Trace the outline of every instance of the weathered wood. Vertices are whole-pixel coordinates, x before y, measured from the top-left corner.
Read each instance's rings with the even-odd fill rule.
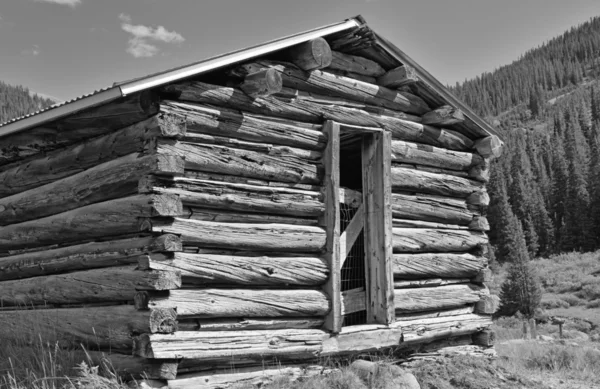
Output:
[[[394,218],[405,219],[418,220],[448,224],[455,224],[468,226],[472,221],[475,214],[467,208],[466,200],[462,199],[451,198],[429,195],[392,193],[392,214]]]
[[[496,295],[484,295],[480,300],[475,303],[474,312],[487,315],[492,315],[498,310],[500,303],[500,298]]]
[[[201,318],[278,317],[324,316],[330,311],[330,305],[328,297],[322,291],[309,289],[265,289],[261,290],[247,289],[181,289],[171,290],[165,297],[159,294],[140,292],[140,296],[136,298],[136,307],[140,309],[147,308],[177,308],[178,318],[193,317]]]
[[[395,281],[393,284],[395,289],[415,288],[424,287],[431,287],[451,285],[458,284],[463,284],[471,282],[469,278],[446,279],[436,278],[420,280],[413,280]]]
[[[441,229],[449,229],[468,230],[470,227],[457,225],[436,223],[434,222],[428,222],[416,220],[404,219],[399,219],[395,218],[391,221],[394,228],[418,228]]]
[[[286,188],[268,187],[256,185],[239,184],[207,180],[201,180],[185,178],[164,179],[158,178],[144,179],[140,184],[140,192],[169,193],[179,195],[183,204],[192,207],[203,207],[225,210],[276,214],[291,215],[305,217],[316,217],[324,213],[323,195],[319,192]]]
[[[416,164],[455,170],[468,170],[477,165],[484,164],[483,158],[476,154],[467,152],[454,151],[423,144],[414,143],[397,140],[393,140],[391,145],[392,151],[392,160],[412,164]]]
[[[346,315],[352,313],[367,310],[366,295],[365,288],[358,288],[350,290],[341,292],[342,308],[342,315]]]
[[[245,224],[221,223],[175,218],[171,220],[153,220],[151,224],[154,232],[179,234],[184,244],[231,249],[291,252],[319,252],[325,247],[326,233],[324,229],[318,227],[278,224]]]
[[[364,214],[364,205],[361,204],[357,209],[352,219],[342,234],[341,234],[339,239],[340,243],[340,267],[343,267],[348,255],[351,251],[354,244],[356,240],[364,228],[365,219]]]
[[[289,153],[276,153],[272,155],[259,152],[216,145],[198,144],[169,140],[160,140],[158,144],[158,153],[169,155],[178,155],[185,159],[185,168],[189,169],[255,178],[266,180],[317,184],[321,182],[322,172],[318,165]]]
[[[394,301],[392,268],[390,259],[392,255],[392,225],[390,172],[391,168],[391,134],[386,132],[372,135],[363,140],[362,149],[363,201],[365,216],[365,241],[367,288],[366,298],[367,306],[367,323],[391,324],[394,320]]]
[[[424,165],[411,164],[405,163],[394,162],[394,166],[396,167],[428,172],[438,174],[449,175],[458,177],[463,178],[470,178],[469,173],[465,171],[451,170],[437,167],[433,167]]]
[[[423,119],[422,123],[427,124],[439,126],[448,126],[459,123],[463,122],[465,119],[464,113],[459,109],[448,105],[444,105],[423,115]]]
[[[401,328],[395,327],[395,323],[393,327],[388,328],[383,325],[372,325],[347,327],[338,335],[327,338],[323,343],[323,350],[320,355],[323,357],[338,355],[342,355],[357,354],[363,352],[377,351],[386,348],[398,346],[403,338],[403,332]],[[347,332],[346,328],[354,329],[356,331]]]
[[[37,277],[20,280],[5,281],[0,284],[1,303],[5,306],[59,304],[97,302],[116,302],[133,301],[136,290],[166,290],[181,287],[181,278],[176,272],[160,271],[142,271],[136,270],[134,265],[86,270],[70,273]]]
[[[235,71],[243,75],[267,68],[273,68],[280,72],[282,77],[284,86],[301,90],[340,97],[390,109],[420,115],[430,110],[426,103],[416,96],[386,88],[381,86],[341,76],[337,76],[322,70],[314,70],[306,72],[291,64],[264,60],[243,65]]]
[[[178,323],[178,327],[180,331],[229,331],[252,330],[300,329],[317,329],[322,327],[325,320],[321,317],[314,318],[251,318],[229,319],[181,319]]]
[[[492,282],[494,278],[492,270],[489,268],[483,268],[472,278],[472,282],[482,284]]]
[[[128,96],[102,106],[94,107],[47,124],[43,126],[12,134],[2,138],[0,145],[0,165],[42,152],[82,141],[86,139],[101,135],[146,119],[158,113],[158,97],[152,91],[146,91]]]
[[[377,83],[385,87],[392,88],[399,88],[416,82],[418,79],[415,69],[407,65],[403,65],[388,71],[377,79]]]
[[[136,194],[139,180],[144,174],[152,173],[159,174],[183,174],[184,168],[184,162],[182,158],[174,156],[164,155],[139,156],[136,152],[101,164],[79,173],[24,192],[0,199],[0,226],[24,222],[30,220],[56,214],[87,205]]]
[[[472,343],[476,345],[487,347],[493,347],[496,339],[496,334],[494,330],[490,329],[487,329],[476,333],[472,335]]]
[[[394,254],[392,258],[394,277],[400,279],[412,279],[435,278],[439,277],[446,278],[468,278],[476,276],[480,270],[487,266],[487,259],[482,257],[478,257],[468,254],[441,253],[439,254]]]
[[[172,101],[163,101],[161,105],[161,111],[170,116],[184,122],[188,133],[200,133],[246,140],[251,142],[270,143],[297,147],[309,150],[323,150],[326,144],[326,137],[321,130],[321,126],[312,124],[306,129],[306,123],[299,123],[291,121],[284,122],[275,120],[271,118],[246,113],[225,108]]]
[[[473,145],[473,141],[461,134],[452,130],[440,129],[399,118],[343,106],[322,104],[305,99],[279,99],[272,96],[261,98],[251,99],[240,90],[198,82],[169,85],[163,88],[164,94],[171,98],[200,103],[227,107],[273,117],[312,123],[320,123],[324,120],[331,120],[341,123],[370,127],[381,127],[391,131],[395,138],[429,144],[454,150],[470,150]]]
[[[319,224],[318,218],[298,217],[274,215],[261,213],[248,213],[225,211],[219,209],[215,209],[191,207],[184,207],[184,212],[189,212],[188,218],[194,220],[209,221],[225,223],[236,223],[285,224],[315,226]]]
[[[484,182],[488,182],[490,178],[490,160],[488,157],[487,159],[483,159],[483,163],[472,167],[469,171],[469,176],[474,179]]]
[[[290,188],[311,191],[321,191],[322,187],[319,185],[313,185],[293,183],[280,182],[260,180],[251,178],[236,176],[225,175],[216,173],[195,171],[186,171],[184,175],[185,178],[223,182],[270,187],[283,188]]]
[[[328,336],[326,332],[319,330],[299,330],[287,329],[285,330],[263,331],[258,330],[252,331],[176,332],[167,336],[159,334],[148,334],[142,335],[135,339],[134,354],[148,358],[155,358],[159,359],[186,358],[198,360],[207,359],[218,359],[253,356],[275,356],[285,354],[293,354],[298,359],[310,359],[316,357],[320,351],[323,339]]]
[[[119,350],[130,351],[133,345],[132,336],[143,333],[170,333],[177,330],[176,313],[174,309],[165,309],[149,311],[138,311],[131,305],[118,305],[103,307],[30,310],[7,311],[0,312],[0,335],[4,340],[15,339],[25,339],[35,342],[41,340],[52,344],[57,341],[63,347],[79,348],[82,343],[86,348]]]
[[[328,296],[332,309],[326,314],[324,328],[334,333],[338,333],[342,326],[342,311],[340,275],[341,267],[341,254],[342,256],[340,237],[340,193],[339,189],[340,181],[340,160],[339,125],[331,121],[325,121],[324,132],[328,138],[328,142],[324,158],[325,171],[324,184],[325,208],[324,223],[326,234],[326,244],[324,258],[329,265],[329,277],[323,289]]]
[[[400,313],[396,314],[396,321],[401,322],[405,325],[409,325],[411,321],[418,323],[425,319],[446,317],[453,316],[457,316],[467,314],[472,314],[474,311],[474,305],[467,305],[462,307],[456,308],[447,309],[436,311],[420,312],[404,313]]]
[[[190,389],[195,388],[218,389],[225,389],[234,388],[242,386],[263,387],[268,387],[270,383],[276,382],[279,380],[287,382],[295,381],[299,378],[320,374],[323,368],[319,366],[291,366],[287,365],[283,366],[280,365],[275,367],[256,366],[237,368],[233,372],[230,368],[214,371],[187,374],[180,376],[176,379],[167,381],[169,389]]]
[[[0,258],[0,281],[62,273],[70,271],[107,267],[137,263],[137,256],[147,252],[161,252],[182,251],[181,240],[177,236],[168,234],[160,237],[143,237],[101,242],[94,242],[39,251],[29,252]]]
[[[488,231],[490,230],[490,226],[488,221],[486,217],[482,216],[475,216],[469,225],[469,229],[480,231]]]
[[[393,190],[415,192],[445,196],[465,198],[484,189],[484,184],[478,181],[458,177],[444,174],[438,174],[392,166],[391,173],[392,186]]]
[[[173,137],[183,135],[184,127],[177,132],[171,131],[164,125],[164,121],[157,116],[150,118],[106,135],[90,139],[77,144],[42,154],[37,154],[33,157],[4,166],[0,168],[0,198],[5,197],[53,182],[62,178],[76,174],[84,170],[119,157],[137,152],[141,152],[148,147],[152,139],[159,136]]]
[[[297,45],[286,50],[282,55],[285,59],[290,61],[300,68],[307,71],[324,68],[330,66],[332,59],[332,52],[328,43],[324,38],[320,37]]]
[[[79,361],[85,361],[93,366],[100,366],[104,367],[109,371],[113,371],[126,380],[133,378],[156,379],[168,380],[173,379],[177,376],[179,361],[166,359],[160,360],[149,359],[136,356],[89,350],[71,352],[76,354]]]
[[[368,83],[372,84],[376,84],[378,82],[377,81],[376,77],[368,76],[348,71],[333,69],[330,67],[325,70],[331,74],[343,77],[354,79]]]
[[[490,198],[484,186],[482,189],[471,194],[467,197],[467,203],[472,206],[475,206],[484,208],[488,206],[490,201]]]
[[[376,62],[363,57],[347,54],[337,51],[332,51],[332,60],[327,71],[332,69],[354,73],[361,75],[373,77],[378,77],[384,74],[385,70]]]
[[[489,159],[497,158],[502,155],[503,143],[497,136],[493,135],[477,140],[474,145],[474,148],[479,154],[485,158],[491,158]]]
[[[397,313],[420,311],[430,311],[457,307],[478,302],[481,298],[490,294],[487,288],[472,284],[459,284],[457,285],[451,285],[435,287],[429,287],[409,289],[395,289],[395,309]]]
[[[174,253],[164,260],[162,255],[150,255],[140,256],[139,269],[177,271],[181,273],[185,285],[198,284],[203,285],[220,284],[248,286],[257,286],[261,285],[276,286],[294,285],[305,286],[316,286],[324,283],[327,279],[329,271],[327,263],[318,257],[297,257],[254,256],[220,255],[202,254]]]
[[[40,219],[33,220],[0,228],[0,252],[11,250],[44,246],[49,244],[74,242],[103,237],[115,236],[115,237],[140,231],[138,217],[165,216],[173,216],[180,215],[183,211],[181,202],[177,196],[169,195],[137,195],[89,205]]]
[[[473,249],[480,245],[487,244],[488,240],[487,236],[483,233],[469,230],[456,230],[428,229],[422,228],[418,229],[408,228],[393,228],[393,249],[394,253],[452,252],[465,252]]]
[[[247,74],[239,87],[247,94],[252,97],[263,96],[267,96],[279,92],[283,86],[280,74],[274,69],[270,68],[268,69],[262,69],[253,73]]]

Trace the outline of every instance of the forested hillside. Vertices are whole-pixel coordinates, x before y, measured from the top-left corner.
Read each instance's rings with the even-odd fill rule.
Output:
[[[55,103],[51,100],[35,95],[31,95],[28,89],[21,86],[13,86],[0,82],[0,123],[26,114],[31,113]]]
[[[596,17],[537,48],[530,51],[513,63],[454,87],[454,92],[479,113],[499,126],[507,144],[505,154],[493,164],[490,185],[491,202],[489,219],[492,227],[490,237],[498,260],[512,260],[521,254],[531,257],[566,251],[591,251],[600,248],[600,17]]]

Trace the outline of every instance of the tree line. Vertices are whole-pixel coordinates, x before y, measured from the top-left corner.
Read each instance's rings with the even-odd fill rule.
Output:
[[[27,88],[20,86],[12,86],[0,81],[0,123],[29,114],[54,104],[54,101],[36,95],[32,95]]]

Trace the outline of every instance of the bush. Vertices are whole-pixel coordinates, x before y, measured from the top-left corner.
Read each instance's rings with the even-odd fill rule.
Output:
[[[591,300],[600,299],[600,282],[596,282],[598,283],[584,285],[581,289],[577,294],[580,297],[587,300]]]
[[[596,300],[591,301],[586,304],[586,308],[591,309],[600,308],[600,299],[596,299]]]
[[[574,306],[585,305],[585,301],[574,295],[569,294],[567,295],[562,296],[559,298],[568,304],[568,306]]]
[[[541,302],[541,307],[545,309],[567,308],[569,307],[569,303],[560,298],[554,297],[544,297]]]

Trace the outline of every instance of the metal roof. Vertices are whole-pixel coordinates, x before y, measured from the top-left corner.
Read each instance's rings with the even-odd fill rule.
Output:
[[[216,69],[230,65],[302,43],[317,38],[365,25],[365,22],[361,15],[344,21],[271,41],[258,45],[221,55],[191,64],[135,79],[115,84],[110,87],[99,90],[21,117],[0,124],[0,138],[5,136],[47,123],[89,108],[105,104],[130,94],[153,88],[201,74]],[[377,36],[378,40],[381,44],[381,48],[401,63],[405,63],[419,70],[419,75],[424,76],[425,81],[450,104],[461,109],[480,127],[489,134],[496,134],[492,127],[476,115],[463,103],[455,97],[437,80],[396,47],[381,37]]]

